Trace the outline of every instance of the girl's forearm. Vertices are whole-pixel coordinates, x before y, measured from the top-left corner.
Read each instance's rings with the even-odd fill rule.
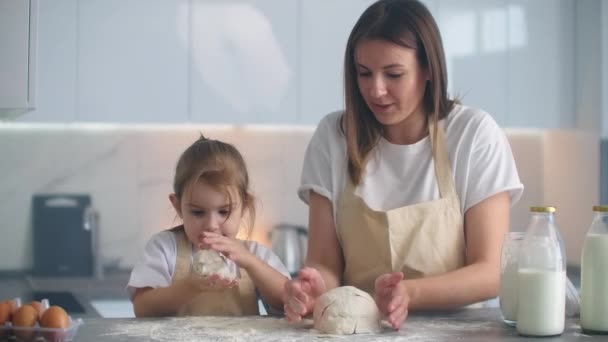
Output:
[[[246,269],[249,275],[259,291],[262,298],[272,307],[278,310],[282,311],[284,300],[284,288],[288,278],[263,261],[256,257],[255,257]]]
[[[193,297],[198,291],[185,279],[168,287],[145,290],[135,296],[133,301],[135,314],[136,317],[164,317],[177,315],[179,309]]]
[[[414,310],[453,309],[489,299],[497,296],[500,284],[500,274],[499,267],[493,263],[489,262],[478,262],[448,273],[441,275],[423,278],[408,280],[403,280],[410,296],[409,309]]]

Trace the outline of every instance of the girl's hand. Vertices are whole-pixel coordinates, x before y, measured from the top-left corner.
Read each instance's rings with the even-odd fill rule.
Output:
[[[399,330],[406,318],[408,314],[409,296],[406,287],[402,281],[404,278],[404,274],[400,272],[382,274],[375,280],[375,297],[376,303],[380,311],[386,318],[389,323],[395,330]]]
[[[286,317],[289,323],[294,323],[299,322],[305,316],[312,312],[317,298],[326,291],[326,287],[325,282],[320,273],[314,268],[310,267],[306,267],[299,271],[298,278],[289,281],[285,283],[285,292],[284,309]]]
[[[217,233],[211,232],[203,232],[203,244],[216,251],[221,253],[234,262],[240,267],[247,269],[255,257],[246,247],[241,241],[227,237]]]
[[[210,276],[204,276],[193,274],[191,277],[191,281],[194,285],[199,291],[207,291],[217,289],[222,289],[231,288],[238,285],[238,279],[234,279],[222,278],[220,275],[214,274]]]

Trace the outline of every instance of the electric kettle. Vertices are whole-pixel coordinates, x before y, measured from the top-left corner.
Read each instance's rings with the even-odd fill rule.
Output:
[[[272,249],[285,265],[292,278],[297,276],[300,269],[303,265],[305,261],[307,249],[307,229],[301,226],[283,223],[274,227],[271,233],[271,237]]]

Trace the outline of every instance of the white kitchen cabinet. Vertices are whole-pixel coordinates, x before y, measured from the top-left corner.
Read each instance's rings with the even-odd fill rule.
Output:
[[[16,119],[21,122],[47,122],[60,123],[77,121],[75,104],[78,92],[77,81],[77,39],[78,35],[77,28],[77,12],[79,0],[52,0],[52,1],[39,1],[38,33],[36,84],[36,109]]]
[[[191,121],[206,123],[251,124],[295,123],[298,109],[297,89],[298,63],[303,59],[298,53],[298,0],[250,0],[246,1],[224,0],[220,1],[208,0],[192,0],[190,14],[191,19],[189,52]]]
[[[306,0],[301,2],[301,20],[300,37],[301,41],[300,76],[300,103],[301,109],[298,123],[316,125],[325,114],[344,108],[343,74],[344,56],[347,41],[351,30],[359,17],[368,6],[372,4],[375,0],[336,0],[332,1],[320,0]]]
[[[116,122],[120,123],[157,122],[186,122],[188,118],[188,36],[189,0],[168,1],[164,0],[78,0],[77,73],[76,120],[83,122]]]
[[[508,80],[507,93],[509,110],[507,124],[513,127],[566,128],[575,127],[575,77],[574,72],[576,67],[575,48],[576,13],[574,0],[510,0],[511,11],[509,20],[512,26],[517,27],[519,33],[515,34],[511,37],[513,48],[509,50],[508,63]]]
[[[37,15],[38,0],[0,0],[0,119],[4,119],[17,116],[35,107],[36,77]]]
[[[509,0],[465,0],[453,1],[438,1],[438,12],[436,16],[442,34],[448,71],[449,94],[458,98],[466,105],[482,109],[490,113],[499,124],[506,124],[507,116],[507,102],[508,58],[510,50],[520,48],[509,45],[509,32],[512,28],[509,24]]]

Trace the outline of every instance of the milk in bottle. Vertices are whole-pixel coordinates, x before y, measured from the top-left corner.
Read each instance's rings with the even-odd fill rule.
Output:
[[[594,217],[586,237],[583,247],[581,263],[581,307],[580,318],[581,328],[587,333],[595,333],[608,334],[608,205],[593,206]]]
[[[532,207],[530,222],[520,249],[518,263],[518,294],[517,317],[517,330],[520,334],[530,336],[548,336],[559,335],[564,331],[565,313],[565,288],[566,274],[565,269],[566,263],[563,243],[555,222],[555,207]]]

